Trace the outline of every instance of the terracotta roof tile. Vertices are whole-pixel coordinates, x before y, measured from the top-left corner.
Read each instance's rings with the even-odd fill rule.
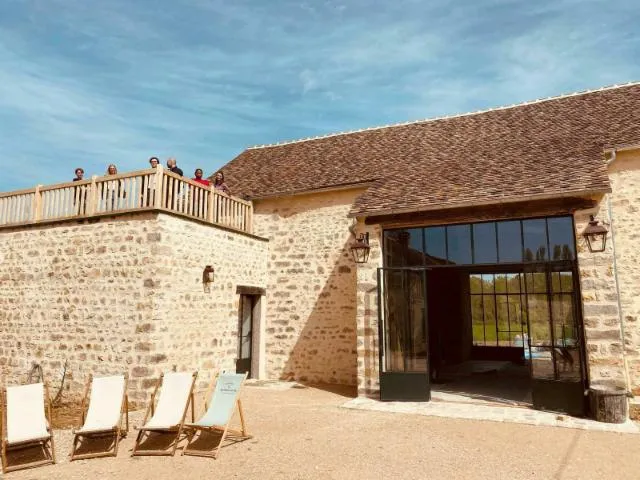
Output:
[[[360,215],[421,210],[508,201],[545,196],[560,196],[572,193],[606,191],[610,188],[603,155],[604,148],[611,145],[640,143],[640,84],[632,84],[482,112],[334,135],[313,139],[248,149],[224,167],[227,182],[234,193],[257,197],[282,195],[359,182],[374,182],[356,201],[352,213]]]

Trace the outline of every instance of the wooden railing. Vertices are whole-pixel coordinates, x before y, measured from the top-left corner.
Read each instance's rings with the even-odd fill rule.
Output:
[[[107,214],[111,212],[127,212],[152,209],[169,211],[185,216],[247,232],[252,233],[253,210],[251,202],[227,195],[213,188],[180,176],[158,166],[153,169],[100,177],[95,176],[88,180],[45,186],[13,192],[0,193],[0,226],[26,224],[75,218],[81,218]]]

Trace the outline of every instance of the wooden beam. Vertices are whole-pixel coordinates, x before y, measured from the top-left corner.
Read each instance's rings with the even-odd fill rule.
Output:
[[[510,219],[519,219],[531,217],[567,214],[572,214],[577,210],[594,208],[598,204],[598,200],[590,198],[576,198],[571,197],[565,198],[525,202],[518,202],[485,206],[458,208],[391,215],[370,216],[365,219],[365,225],[375,225],[379,224],[385,227],[402,227],[460,223]]]

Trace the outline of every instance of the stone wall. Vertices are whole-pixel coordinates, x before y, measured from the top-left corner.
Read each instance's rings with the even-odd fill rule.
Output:
[[[591,253],[582,233],[588,224],[590,214],[599,220],[609,222],[606,207],[608,200],[606,196],[595,210],[578,211],[574,215],[582,300],[583,321],[590,383],[625,387],[627,382],[621,335],[616,284],[614,273],[614,263],[613,244],[609,233],[605,252]]]
[[[156,246],[155,269],[148,281],[152,282],[153,315],[149,326],[148,349],[141,360],[143,365],[136,374],[143,389],[151,382],[158,371],[176,369],[180,371],[197,368],[201,369],[198,384],[204,388],[214,372],[222,368],[235,371],[235,361],[238,356],[239,296],[236,292],[237,286],[252,286],[264,288],[266,284],[266,267],[268,242],[252,237],[167,215],[160,215],[157,221],[156,230],[159,240]],[[215,267],[215,281],[205,293],[202,282],[202,273],[206,264]]]
[[[202,369],[202,381],[209,379],[212,369],[231,366],[235,355],[234,339],[238,326],[236,284],[264,284],[267,245],[264,240],[160,213],[144,212],[103,218],[86,223],[66,222],[0,230],[0,328],[3,334],[0,344],[0,371],[8,384],[25,381],[33,364],[40,364],[55,393],[60,384],[62,368],[67,361],[64,400],[72,400],[81,395],[86,377],[91,373],[98,375],[129,371],[131,398],[135,401],[147,400],[145,391],[152,387],[152,380],[162,369]],[[202,273],[205,264],[216,266],[216,281],[208,294],[203,292]]]
[[[349,230],[353,220],[347,217],[353,201],[362,190],[350,190],[259,201],[254,202],[254,227],[257,234],[269,239],[269,248],[266,323],[267,377],[321,383],[356,384],[356,269],[349,248],[353,238]]]
[[[615,244],[617,273],[620,297],[621,315],[623,322],[624,344],[631,389],[636,397],[640,396],[640,206],[640,149],[618,152],[616,160],[608,167],[612,187],[611,202],[613,240]]]

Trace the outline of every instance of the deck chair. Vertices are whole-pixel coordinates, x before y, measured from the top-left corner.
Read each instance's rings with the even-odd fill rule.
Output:
[[[239,396],[247,374],[239,374],[223,372],[216,378],[212,382],[205,400],[205,413],[197,422],[185,424],[188,440],[183,450],[183,455],[203,456],[217,458],[221,447],[227,435],[230,434],[242,440],[253,438],[247,433],[242,406]],[[219,442],[213,451],[206,451],[190,448],[197,433],[201,435],[203,431],[216,431],[222,433]],[[237,408],[241,426],[241,431],[228,428]],[[207,400],[213,387],[215,383],[215,390],[211,399]]]
[[[128,429],[128,400],[126,391],[128,377],[124,375],[97,377],[90,375],[86,385],[82,406],[82,428],[73,431],[74,436],[70,460],[93,458],[107,456],[117,456],[118,446],[120,438],[126,436]],[[113,437],[113,447],[104,452],[80,454],[76,453],[82,438],[102,438],[104,437]],[[86,402],[89,395],[89,389],[91,389],[88,411],[85,418]],[[123,419],[126,423],[123,430]]]
[[[188,408],[191,404],[192,422],[194,417],[194,407],[193,390],[197,375],[197,371],[193,373],[184,372],[180,373],[171,372],[161,374],[148,406],[142,426],[138,428],[139,432],[131,455],[174,455],[182,433]],[[169,450],[146,450],[139,451],[139,447],[146,434],[147,436],[152,432],[160,433],[165,432],[177,432],[173,447]],[[155,397],[161,385],[160,396],[155,407]],[[149,413],[152,414],[149,420]]]
[[[51,413],[51,405],[47,383],[36,383],[28,385],[8,387],[2,390],[2,407],[3,412],[1,453],[2,457],[2,469],[3,473],[55,463],[55,457],[54,440],[50,429]],[[7,455],[9,451],[30,448],[28,447],[41,446],[47,458],[14,466],[9,466]]]

